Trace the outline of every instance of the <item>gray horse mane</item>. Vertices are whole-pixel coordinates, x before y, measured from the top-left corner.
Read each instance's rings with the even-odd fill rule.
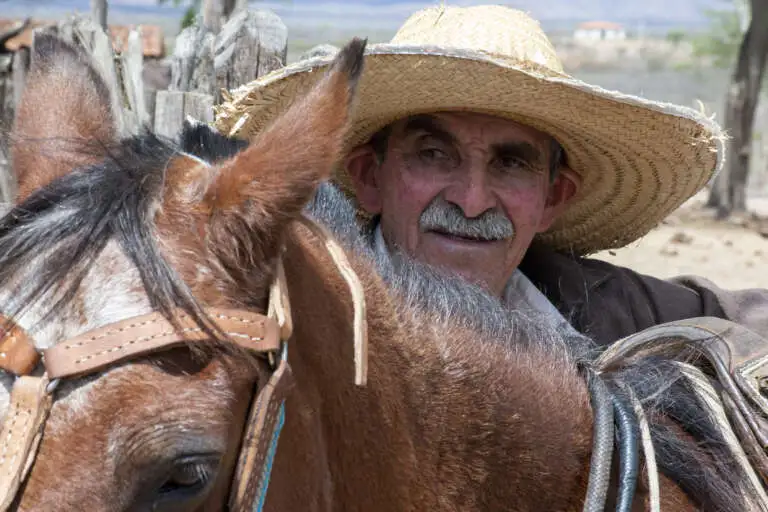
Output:
[[[589,338],[554,329],[541,313],[533,311],[522,299],[519,304],[505,305],[479,287],[458,277],[417,261],[401,253],[391,258],[380,257],[373,249],[373,233],[372,224],[361,224],[357,218],[353,202],[334,184],[325,181],[318,189],[313,199],[306,208],[304,213],[326,226],[347,249],[367,258],[398,297],[402,311],[427,311],[443,323],[458,323],[476,332],[484,338],[515,346],[532,344],[541,349],[565,353],[578,360],[586,357],[594,351],[594,344]]]
[[[556,329],[539,313],[529,309],[527,305],[505,305],[476,286],[401,255],[393,258],[380,258],[374,249],[372,225],[361,225],[356,216],[354,204],[340,189],[329,183],[323,183],[305,213],[327,226],[345,246],[369,259],[400,300],[401,312],[424,311],[446,323],[459,323],[478,333],[479,339],[502,343],[514,350],[534,349],[536,353],[548,353],[563,364],[588,365],[601,350],[589,338]],[[697,497],[702,510],[724,511],[740,502],[745,510],[757,498],[748,491],[744,496],[742,483],[743,471],[728,449],[717,423],[702,405],[677,366],[668,358],[646,358],[629,364],[606,375],[606,379],[624,400],[629,400],[621,389],[627,385],[643,404],[651,421],[651,430],[660,470],[692,497]],[[695,441],[681,437],[677,428],[685,430]],[[656,420],[662,416],[669,418],[676,426]]]

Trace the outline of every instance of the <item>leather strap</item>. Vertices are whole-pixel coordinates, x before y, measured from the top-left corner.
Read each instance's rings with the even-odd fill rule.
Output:
[[[284,421],[285,407],[284,403],[293,382],[291,370],[286,358],[281,358],[277,368],[266,384],[257,394],[252,403],[243,439],[230,497],[229,510],[236,512],[259,512],[263,507],[280,430]]]
[[[0,315],[0,369],[16,375],[27,375],[31,373],[40,361],[40,355],[36,348],[24,330],[9,318]]]
[[[205,340],[210,337],[186,314],[178,315],[181,332],[177,331],[161,314],[156,312],[115,323],[93,330],[44,351],[44,362],[48,377],[52,379],[75,376],[89,373],[106,366],[139,355],[152,353],[171,346],[197,340]],[[230,340],[240,346],[254,352],[276,352],[280,350],[280,328],[276,321],[261,314],[241,310],[211,309],[208,313]]]
[[[46,390],[49,381],[44,377],[21,376],[17,378],[12,388],[10,406],[5,417],[0,435],[2,442],[0,449],[0,510],[7,510],[14,500],[19,486],[24,480],[34,460],[43,430],[43,426],[51,407],[52,397]]]

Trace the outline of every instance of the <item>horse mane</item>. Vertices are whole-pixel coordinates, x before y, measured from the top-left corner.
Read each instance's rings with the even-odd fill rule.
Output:
[[[96,260],[109,243],[116,243],[134,265],[143,284],[151,307],[163,313],[169,320],[174,321],[174,310],[179,307],[206,330],[210,324],[188,287],[165,259],[155,237],[153,217],[161,201],[166,166],[179,147],[148,132],[108,145],[82,145],[81,150],[103,158],[99,163],[77,169],[49,183],[9,210],[0,220],[0,289],[5,290],[2,312],[9,317],[19,317],[35,306],[39,321],[29,329],[38,329],[65,312],[64,308],[76,295],[78,288]]]
[[[330,183],[323,183],[306,212],[330,227],[332,232],[350,248],[368,257],[399,299],[399,309],[404,315],[414,311],[426,313],[444,323],[458,323],[479,334],[479,338],[495,340],[518,350],[531,350],[549,364],[587,365],[601,351],[590,339],[555,330],[535,312],[506,307],[478,287],[401,255],[397,258],[381,258],[372,249],[372,231],[369,226],[360,227],[352,201],[337,187]],[[717,424],[700,402],[678,365],[665,358],[644,358],[608,375],[609,381],[625,401],[629,399],[618,384],[628,387],[642,403],[651,421],[651,433],[657,456],[657,462],[663,474],[677,483],[704,511],[732,511],[734,503],[753,503],[757,496],[745,495],[743,470],[729,449]]]

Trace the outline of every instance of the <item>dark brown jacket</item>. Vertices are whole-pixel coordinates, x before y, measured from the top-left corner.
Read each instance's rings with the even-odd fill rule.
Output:
[[[535,245],[528,252],[519,268],[553,303],[577,330],[601,344],[608,344],[620,338],[654,325],[671,321],[702,316],[713,316],[731,320],[768,337],[768,290],[754,289],[734,291],[725,290],[703,277],[685,276],[663,280],[641,274],[600,260],[572,257]]]

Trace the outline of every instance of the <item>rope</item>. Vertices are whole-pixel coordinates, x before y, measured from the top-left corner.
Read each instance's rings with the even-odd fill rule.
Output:
[[[741,491],[745,499],[752,506],[752,510],[768,511],[768,498],[759,478],[756,474],[731,427],[726,413],[719,401],[718,395],[703,372],[692,365],[676,361],[675,363],[686,377],[694,390],[719,426],[726,444],[738,462],[745,475],[745,480],[751,484],[757,499],[757,503],[747,497],[751,494],[745,491]]]
[[[648,481],[649,497],[649,512],[660,512],[660,487],[658,467],[655,456],[655,450],[651,436],[650,427],[647,417],[641,403],[629,386],[622,386],[627,395],[634,410],[638,423],[645,462]]]
[[[614,437],[614,408],[610,394],[605,384],[593,370],[588,372],[588,383],[594,419],[593,447],[591,457],[591,468],[583,512],[604,512],[609,487]]]
[[[631,512],[633,501],[635,496],[639,464],[639,445],[636,424],[637,419],[633,410],[614,392],[611,396],[613,402],[619,445],[619,485],[616,508],[616,512]]]

